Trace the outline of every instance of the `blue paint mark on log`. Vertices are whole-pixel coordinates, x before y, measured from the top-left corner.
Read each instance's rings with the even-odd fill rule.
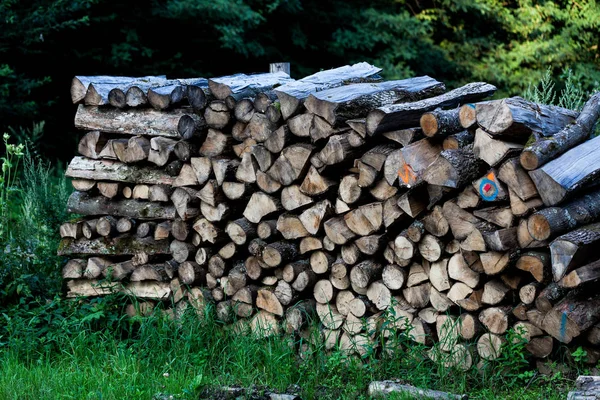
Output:
[[[493,201],[497,198],[498,194],[498,190],[496,182],[493,181],[488,178],[486,178],[481,181],[479,188],[479,192],[481,196],[484,201]],[[486,190],[486,185],[492,186]]]
[[[560,341],[563,342],[564,342],[566,334],[567,320],[567,314],[564,312],[563,311],[561,318],[560,328],[559,332],[560,336]]]

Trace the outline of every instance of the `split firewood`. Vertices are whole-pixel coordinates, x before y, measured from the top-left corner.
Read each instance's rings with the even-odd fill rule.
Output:
[[[474,147],[468,146],[454,150],[445,150],[441,152],[439,157],[423,172],[423,180],[430,184],[454,188],[461,188],[482,174],[483,165],[474,152]]]
[[[392,300],[392,296],[390,290],[384,285],[382,281],[376,281],[368,285],[366,294],[368,298],[378,310],[384,310],[388,308],[391,304]],[[414,297],[418,296],[416,293]]]
[[[448,269],[447,276],[453,279],[464,283],[470,287],[475,289],[478,285],[480,280],[480,274],[476,272],[469,268],[462,254],[458,253],[451,257],[448,263]]]
[[[256,142],[261,143],[265,141],[269,138],[273,131],[277,130],[277,125],[270,120],[267,116],[261,113],[257,112],[253,114],[242,135],[254,139]]]
[[[274,161],[272,166],[267,172],[273,179],[286,186],[291,184],[303,174],[314,149],[314,146],[306,144],[296,144],[287,147],[283,150],[278,158]]]
[[[277,221],[277,229],[285,239],[290,240],[306,237],[311,235],[306,229],[301,219],[294,215],[286,213],[282,213],[279,217]]]
[[[562,343],[570,343],[573,339],[598,322],[600,318],[600,296],[596,295],[578,296],[577,291],[572,291],[546,314],[543,320],[542,325],[543,330]]]
[[[500,164],[505,160],[519,154],[523,150],[523,145],[506,141],[495,139],[489,134],[481,129],[477,129],[475,136],[473,147],[473,151],[476,157],[486,162],[490,166],[494,167]]]
[[[365,236],[370,235],[378,231],[381,227],[383,223],[383,208],[381,203],[369,203],[371,204],[364,205],[357,208],[344,215],[344,220],[348,228],[354,233],[360,236]]]
[[[420,117],[424,112],[431,111],[437,108],[444,107],[453,107],[457,106],[461,103],[476,101],[489,96],[493,94],[496,89],[494,86],[480,82],[475,83],[471,83],[438,96],[429,98],[415,102],[404,103],[380,107],[374,110],[369,113],[366,120],[367,130],[370,135],[403,128],[409,128],[418,125]]]
[[[361,253],[367,255],[375,255],[379,251],[383,244],[384,235],[370,235],[368,236],[364,236],[356,240],[355,243],[356,246]]]
[[[536,186],[545,205],[552,206],[561,202],[570,196],[574,193],[592,185],[597,176],[600,169],[600,150],[598,150],[600,142],[600,138],[596,137],[586,142],[585,142],[547,163],[540,168],[529,172],[529,174]]]
[[[485,304],[496,305],[503,301],[507,295],[510,290],[504,283],[498,280],[491,280],[484,285],[484,289],[481,301]]]
[[[415,188],[410,190],[399,197],[397,204],[400,209],[407,215],[412,218],[416,218],[423,212],[427,209],[429,197],[428,188],[432,185],[420,185]]]
[[[522,201],[509,187],[510,209],[513,215],[517,217],[525,217],[534,211],[543,207],[543,201],[538,197],[533,198],[526,201]]]
[[[400,187],[412,188],[422,182],[423,173],[439,156],[442,150],[440,145],[427,139],[423,139],[406,146],[389,154],[385,160],[384,169],[384,176],[389,184],[393,185],[397,178]]]
[[[334,244],[343,245],[347,243],[347,241],[352,239],[356,236],[354,232],[350,230],[345,221],[344,217],[335,217],[331,218],[324,223],[324,227],[326,235]]]
[[[427,281],[429,281],[429,275],[425,271],[422,265],[417,263],[413,263],[410,267],[406,284],[407,287],[412,287]]]
[[[521,163],[526,170],[533,170],[541,167],[548,162],[552,160],[588,139],[596,122],[600,117],[600,94],[596,93],[588,101],[574,123],[566,126],[562,130],[551,137],[538,140],[524,150],[520,158]]]
[[[517,237],[520,248],[537,248],[544,247],[548,245],[548,241],[538,241],[533,238],[529,232],[528,227],[527,219],[520,219],[517,229]]]
[[[193,229],[201,236],[202,242],[206,242],[216,244],[224,241],[226,237],[224,232],[219,228],[205,218],[200,218],[195,221],[193,225]]]
[[[600,241],[600,223],[587,225],[563,235],[559,237],[550,243],[550,247],[552,264],[552,272],[555,282],[560,281],[568,272],[577,267],[582,265],[596,254],[595,247]]]
[[[250,199],[244,211],[243,215],[249,221],[256,224],[260,222],[262,218],[281,210],[281,203],[276,199],[261,192],[255,192]]]
[[[426,307],[429,303],[431,290],[431,283],[424,283],[423,284],[403,289],[402,293],[407,302],[413,307],[417,309]]]
[[[496,251],[509,251],[515,249],[519,247],[517,237],[517,228],[507,228],[483,233],[483,237],[485,241],[486,245],[489,250]]]

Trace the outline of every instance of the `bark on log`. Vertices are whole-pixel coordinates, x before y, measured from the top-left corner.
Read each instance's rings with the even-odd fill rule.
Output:
[[[459,108],[455,108],[448,110],[436,110],[424,113],[420,119],[420,125],[425,136],[430,137],[445,137],[451,134],[454,134],[463,130],[463,128],[460,123],[459,116]]]
[[[555,283],[563,278],[566,273],[590,260],[596,253],[596,247],[600,241],[600,223],[588,225],[563,235],[554,240],[550,245],[552,264],[552,272]]]
[[[482,174],[484,169],[483,163],[477,158],[473,152],[473,147],[469,145],[463,148],[455,150],[445,150],[441,152],[439,157],[423,172],[423,180],[430,184],[454,188],[461,188]]]
[[[520,97],[513,97],[500,100],[490,101],[476,105],[476,115],[478,125],[487,132],[493,135],[499,135],[516,138],[525,141],[533,133],[545,137],[552,136],[574,121],[579,116],[577,112],[560,107],[533,103]]]
[[[561,207],[551,207],[538,211],[528,218],[527,225],[529,232],[534,239],[539,240],[546,240],[553,236],[575,229],[579,226],[592,223],[600,218],[600,191],[594,191],[568,203]]]
[[[427,76],[423,76],[397,81],[388,81],[377,83],[362,83],[334,88],[316,92],[309,95],[304,104],[308,111],[323,118],[331,125],[338,125],[346,120],[361,117],[368,113],[371,109],[409,100],[414,101],[440,94],[445,90],[445,85]]]
[[[72,213],[87,215],[109,215],[122,217],[137,218],[143,220],[150,219],[175,219],[175,208],[171,206],[166,207],[157,203],[134,200],[123,200],[111,201],[105,197],[97,196],[91,196],[84,192],[76,192],[71,193],[67,205],[67,210]]]
[[[445,107],[449,108],[458,106],[460,104],[479,100],[493,94],[497,90],[494,86],[481,82],[472,83],[438,96],[411,103],[404,103],[386,106],[375,109],[368,114],[366,121],[368,134],[371,136],[378,133],[417,126],[422,113]]]
[[[538,140],[530,146],[525,149],[520,157],[521,163],[526,170],[533,170],[542,166],[546,163],[588,139],[596,122],[600,116],[600,93],[595,93],[586,103],[582,111],[579,115],[574,123],[569,125],[551,137]]]
[[[549,162],[538,169],[528,172],[535,184],[542,199],[547,206],[552,206],[561,202],[574,193],[591,186],[597,185],[597,178],[600,173],[600,136],[581,144]]]
[[[224,100],[231,95],[237,102],[244,98],[253,98],[258,94],[289,83],[295,81],[287,74],[281,71],[273,73],[264,73],[248,75],[243,74],[239,74],[209,79],[208,84],[211,93],[219,100]]]
[[[133,236],[126,235],[113,238],[99,238],[90,240],[84,239],[80,239],[76,241],[72,239],[65,239],[61,240],[58,251],[58,255],[73,255],[77,254],[84,255],[133,255],[138,252],[142,251],[150,255],[157,254],[169,254],[169,242],[166,240],[155,240],[151,238],[146,238],[140,239]]]
[[[278,87],[274,90],[280,102],[282,117],[286,120],[298,112],[304,101],[311,93],[340,86],[347,83],[362,81],[374,81],[380,78],[376,75],[382,70],[365,62],[361,62],[356,64],[319,72],[296,81],[290,82]]]
[[[166,174],[161,170],[150,167],[146,167],[132,166],[114,161],[102,160],[92,160],[77,156],[73,158],[69,165],[65,174],[67,177],[76,178],[90,179],[98,181],[112,181],[144,184],[166,184],[171,185],[175,181],[172,177]]]

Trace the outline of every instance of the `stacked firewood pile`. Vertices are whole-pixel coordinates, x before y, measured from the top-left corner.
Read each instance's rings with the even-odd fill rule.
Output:
[[[548,357],[560,342],[586,346],[590,360],[600,356],[600,294],[589,285],[600,278],[600,266],[594,250],[600,238],[600,192],[593,189],[600,166],[600,138],[589,139],[600,112],[600,93],[591,98],[581,113],[554,106],[535,104],[518,97],[485,101],[497,88],[479,81],[447,92],[444,84],[427,76],[395,81],[381,81],[378,68],[362,63],[320,72],[296,81],[283,72],[204,79],[168,80],[163,77],[128,78],[108,77],[76,77],[70,91],[78,107],[74,125],[87,131],[67,172],[76,190],[69,200],[68,210],[84,217],[62,225],[60,254],[73,257],[63,269],[69,296],[93,296],[123,290],[147,301],[143,308],[165,300],[174,314],[191,305],[200,311],[208,301],[215,302],[218,317],[261,332],[302,332],[312,313],[320,319],[327,345],[361,353],[375,341],[372,332],[389,316],[417,342],[440,341],[447,364],[469,369],[476,357],[489,360],[499,357],[508,330],[514,328],[528,341],[527,349],[538,358]]]

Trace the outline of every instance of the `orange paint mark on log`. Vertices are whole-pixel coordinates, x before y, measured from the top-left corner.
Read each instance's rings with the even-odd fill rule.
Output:
[[[399,170],[398,171],[398,175],[401,180],[406,184],[411,184],[415,182],[417,177],[416,176],[412,169],[408,164],[404,164],[403,168]]]

